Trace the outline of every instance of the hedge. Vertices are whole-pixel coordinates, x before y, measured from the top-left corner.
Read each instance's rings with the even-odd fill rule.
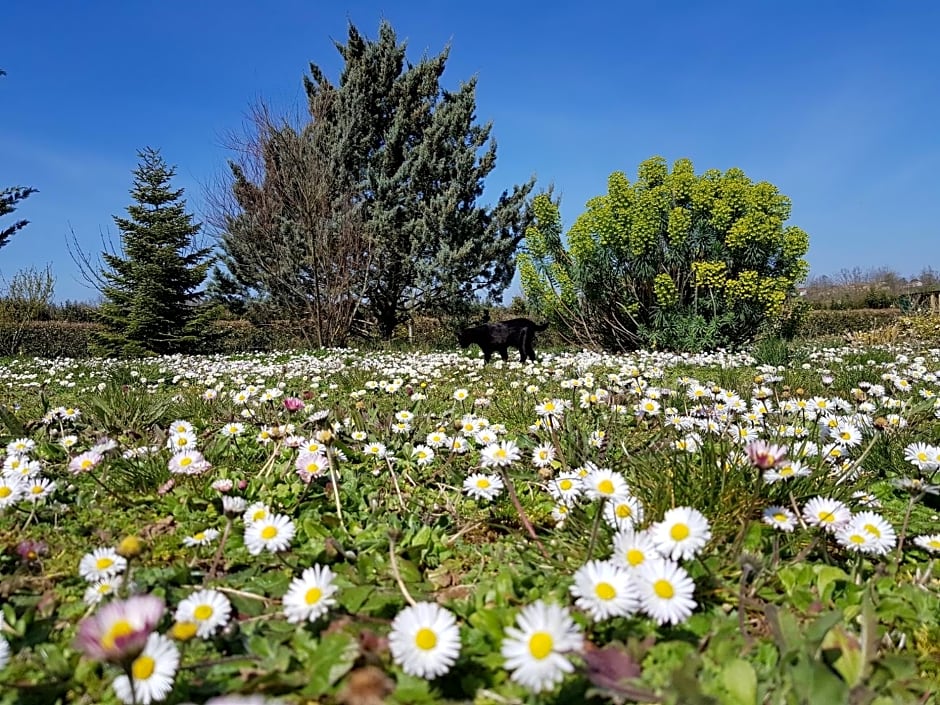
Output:
[[[897,309],[855,309],[853,310],[811,310],[807,312],[806,317],[799,330],[800,337],[810,338],[824,336],[839,336],[847,333],[869,331],[895,322],[901,317],[901,311]]]

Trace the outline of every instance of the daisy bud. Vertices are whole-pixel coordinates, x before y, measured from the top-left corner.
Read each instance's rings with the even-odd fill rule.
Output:
[[[141,540],[135,536],[131,535],[126,537],[121,541],[116,550],[119,555],[128,559],[136,557],[141,554],[143,547]]]

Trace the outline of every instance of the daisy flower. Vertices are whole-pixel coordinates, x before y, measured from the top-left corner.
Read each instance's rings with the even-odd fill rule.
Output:
[[[6,448],[6,453],[9,455],[25,455],[30,453],[35,447],[35,441],[28,438],[20,438],[9,442]]]
[[[0,637],[0,670],[2,670],[8,662],[11,654],[11,649],[7,641],[2,637]]]
[[[851,520],[851,513],[847,506],[841,501],[822,497],[815,497],[807,502],[802,511],[803,519],[808,525],[821,527],[831,533]]]
[[[121,582],[115,578],[107,578],[96,581],[87,587],[83,596],[83,602],[87,605],[94,605],[99,603],[106,597],[116,594],[116,593]]]
[[[114,690],[120,700],[129,705],[147,705],[164,700],[170,694],[180,661],[180,654],[177,646],[167,637],[157,633],[151,633],[142,652],[130,665],[131,684],[126,674],[119,675],[113,682]]]
[[[231,422],[222,427],[221,434],[227,437],[236,437],[242,435],[245,431],[245,425],[240,422]]]
[[[935,534],[931,535],[920,535],[915,537],[913,541],[917,546],[931,553],[940,553],[940,534]]]
[[[19,476],[5,476],[0,478],[0,509],[13,505],[21,498],[24,490],[23,482]]]
[[[244,511],[243,518],[246,524],[249,524],[266,519],[272,514],[271,509],[265,504],[261,502],[255,502],[249,506]],[[223,496],[223,504],[225,499]]]
[[[764,509],[762,516],[762,521],[766,524],[774,528],[787,532],[792,532],[796,525],[796,515],[788,508],[781,506],[771,506]]]
[[[614,529],[619,529],[638,524],[643,521],[644,513],[643,505],[638,498],[628,494],[622,497],[618,497],[604,504],[603,512],[605,522]]]
[[[82,620],[79,624],[74,645],[90,659],[119,663],[139,655],[146,645],[148,638],[163,614],[165,608],[162,599],[149,595],[137,595],[125,600],[116,600],[101,607],[95,614]]]
[[[511,671],[509,679],[537,693],[551,689],[561,681],[566,673],[571,673],[575,668],[565,653],[581,651],[583,641],[582,634],[566,608],[539,600],[522,609],[516,620],[516,625],[506,628],[501,650],[506,669]]]
[[[775,467],[784,461],[786,453],[785,447],[770,443],[764,440],[754,440],[746,446],[745,451],[749,461],[753,466],[762,470],[766,470]]]
[[[575,604],[589,614],[594,621],[600,621],[614,617],[628,616],[636,612],[639,606],[638,597],[631,573],[607,561],[592,560],[577,570],[573,576],[574,582],[570,589],[571,594],[576,598]]]
[[[193,475],[199,475],[211,468],[211,464],[206,460],[200,451],[192,449],[188,449],[173,454],[168,464],[168,469],[172,474]]]
[[[654,524],[650,529],[651,537],[659,552],[665,557],[677,560],[690,558],[695,556],[711,538],[711,534],[709,522],[698,510],[688,507],[677,507],[666,512],[662,521]]]
[[[551,480],[548,484],[548,490],[554,499],[560,503],[570,507],[576,505],[582,493],[583,483],[580,477],[576,473],[570,472],[560,474],[558,477]]]
[[[505,440],[497,443],[492,443],[486,446],[481,452],[481,463],[483,467],[489,467],[494,466],[501,467],[505,467],[510,465],[521,457],[521,451],[513,440]]]
[[[103,456],[99,453],[90,450],[82,453],[71,459],[68,465],[68,470],[74,474],[90,471],[100,463]]]
[[[223,495],[221,499],[222,503],[223,513],[231,517],[246,514],[247,502],[243,497],[231,495]]]
[[[298,456],[295,462],[295,470],[302,481],[309,484],[313,478],[318,477],[328,472],[329,468],[329,461],[325,454],[321,452],[311,452],[304,450]]]
[[[113,548],[103,547],[84,555],[81,559],[79,565],[79,575],[89,582],[95,582],[102,579],[111,578],[124,572],[127,563],[126,559],[121,556]]]
[[[295,525],[289,517],[279,514],[273,514],[268,517],[248,524],[245,529],[244,540],[246,547],[251,555],[258,555],[264,550],[274,553],[287,549],[296,531]]]
[[[423,444],[419,444],[414,447],[411,454],[418,466],[427,466],[434,460],[435,454],[434,450],[429,445]]]
[[[540,468],[550,466],[555,457],[555,449],[553,445],[549,443],[545,443],[537,446],[533,449],[532,460],[534,466]]]
[[[296,623],[307,621],[313,622],[326,613],[330,607],[336,603],[334,595],[338,588],[333,583],[335,576],[328,566],[315,565],[303,571],[301,576],[293,579],[283,599],[283,608],[289,623]]]
[[[399,612],[393,621],[388,639],[393,659],[406,674],[427,679],[432,679],[447,673],[455,662],[460,651],[460,639],[458,626],[452,613],[434,603],[420,602]]]
[[[618,499],[628,495],[629,491],[627,484],[622,475],[607,468],[595,467],[587,473],[584,479],[585,494],[589,500]]]
[[[798,477],[808,476],[811,472],[805,464],[798,460],[794,460],[784,459],[778,466],[765,470],[763,474],[764,481],[772,484],[781,481],[792,479]]]
[[[190,547],[200,546],[209,544],[218,537],[219,531],[213,528],[209,528],[186,537],[182,540],[184,545]]]
[[[637,531],[632,527],[627,527],[619,530],[613,537],[613,553],[610,560],[613,564],[629,570],[634,570],[639,568],[647,562],[660,556],[655,544],[648,531]]]
[[[23,497],[26,501],[37,502],[44,499],[54,491],[56,486],[55,482],[47,478],[40,477],[28,480],[22,484],[23,492]]]
[[[375,442],[364,445],[362,453],[365,455],[374,457],[378,459],[384,458],[387,454],[387,448],[384,443]]]
[[[476,473],[469,476],[464,480],[463,487],[465,492],[470,496],[476,499],[490,501],[498,497],[504,487],[502,479],[497,474],[488,474]]]
[[[879,555],[883,555],[889,552],[896,544],[897,537],[894,527],[880,515],[870,511],[863,511],[854,515],[849,523],[849,525],[857,528],[869,535],[871,548],[869,552]]]
[[[696,607],[696,603],[692,596],[694,591],[694,583],[683,568],[673,561],[663,558],[655,558],[644,563],[637,573],[637,583],[642,609],[660,625],[668,623],[677,624],[686,619]]]
[[[229,599],[221,592],[211,589],[202,589],[189,596],[179,603],[175,615],[175,622],[188,622],[196,625],[196,635],[204,639],[210,638],[217,629],[228,622],[232,608]]]

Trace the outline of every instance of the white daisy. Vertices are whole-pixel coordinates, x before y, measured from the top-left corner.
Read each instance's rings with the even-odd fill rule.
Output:
[[[315,565],[303,571],[301,576],[293,579],[283,599],[283,608],[288,622],[295,623],[306,621],[314,622],[337,602],[333,596],[338,588],[333,583],[335,576],[328,566]]]
[[[460,651],[460,635],[454,616],[447,610],[433,603],[421,602],[400,611],[393,621],[388,639],[393,659],[406,674],[427,679],[432,679],[447,673],[455,662]]]
[[[815,497],[807,502],[802,511],[804,520],[808,525],[821,527],[832,534],[851,519],[851,512],[843,502],[833,499],[821,497]]]
[[[296,531],[295,525],[289,517],[279,514],[273,514],[266,518],[255,521],[246,526],[244,536],[245,545],[251,555],[258,555],[264,550],[274,553],[287,549]]]
[[[218,530],[213,528],[209,528],[196,533],[183,539],[183,544],[189,547],[208,545],[217,538],[219,534]]]
[[[629,494],[622,497],[615,498],[604,504],[604,521],[612,528],[617,530],[630,526],[635,526],[643,521],[644,509],[640,500]]]
[[[435,452],[429,445],[423,444],[419,444],[414,447],[411,454],[417,465],[422,466],[426,466],[433,462],[435,456]]]
[[[121,574],[125,570],[127,562],[125,558],[117,554],[116,549],[105,547],[84,555],[81,559],[79,565],[79,573],[87,582],[94,582]]]
[[[271,509],[265,504],[261,502],[255,502],[247,507],[244,511],[243,518],[246,524],[250,524],[255,522],[264,520],[270,517],[272,513]]]
[[[787,532],[792,532],[796,525],[796,516],[792,511],[785,507],[776,505],[765,508],[762,514],[762,521],[766,524],[774,528]]]
[[[176,622],[188,622],[196,625],[196,633],[200,638],[207,639],[211,637],[216,630],[228,622],[232,608],[229,599],[221,592],[211,589],[202,589],[184,599],[178,606],[175,615]]]
[[[673,561],[663,558],[655,558],[644,563],[637,573],[637,583],[642,609],[660,625],[668,623],[677,624],[686,619],[696,607],[696,603],[692,596],[694,592],[694,583],[683,568]]]
[[[23,499],[30,502],[38,502],[48,497],[54,491],[56,486],[55,482],[47,478],[37,477],[26,480],[23,484]]]
[[[490,501],[499,496],[504,486],[502,479],[496,474],[488,474],[476,473],[469,476],[464,480],[463,487],[465,492],[470,496],[476,499]]]
[[[935,534],[931,535],[920,535],[915,537],[913,541],[917,546],[931,553],[940,553],[940,534]]]
[[[630,572],[607,561],[592,560],[579,568],[573,576],[574,582],[570,588],[570,592],[576,599],[575,604],[589,614],[594,621],[600,621],[614,617],[628,616],[636,612],[639,606],[638,595]]]
[[[622,475],[607,468],[593,467],[584,478],[584,487],[586,497],[591,500],[597,500],[606,499],[611,500],[629,495],[628,485]]]
[[[121,582],[118,578],[106,578],[96,581],[87,587],[83,596],[83,600],[86,605],[94,605],[99,603],[105,598],[116,594]]]
[[[648,531],[637,531],[632,527],[621,528],[614,536],[612,541],[613,553],[610,560],[613,564],[629,570],[636,570],[650,560],[660,557],[657,548]]]
[[[678,507],[668,510],[665,514],[663,520],[654,524],[650,529],[651,536],[659,552],[665,557],[675,560],[687,559],[695,556],[712,537],[708,520],[696,509],[688,507]]]
[[[549,443],[544,443],[534,447],[532,455],[532,461],[534,466],[540,468],[550,466],[555,457],[555,449],[553,445]]]
[[[123,674],[116,677],[113,683],[114,690],[120,700],[129,705],[147,705],[164,700],[172,691],[174,679],[178,669],[180,658],[178,647],[167,637],[157,633],[150,633],[144,651],[131,663],[130,672],[133,682],[133,691],[127,675]]]
[[[505,660],[505,667],[511,671],[510,679],[537,693],[551,689],[561,681],[566,673],[571,673],[575,668],[565,654],[580,651],[583,643],[582,635],[566,608],[539,600],[522,609],[516,620],[516,626],[507,627],[501,647],[501,653]]]
[[[548,490],[554,499],[565,506],[573,507],[577,504],[583,490],[583,482],[581,478],[577,473],[571,472],[565,472],[548,482]]]
[[[8,662],[10,658],[11,653],[11,649],[7,641],[2,637],[0,637],[0,671],[4,668]]]
[[[883,555],[889,552],[896,544],[897,537],[894,527],[880,515],[869,511],[863,511],[854,515],[848,524],[867,534],[870,540],[866,542],[868,549],[864,551],[877,555]]]
[[[496,443],[492,443],[483,448],[481,452],[481,463],[483,467],[489,467],[493,466],[502,467],[509,466],[514,462],[519,460],[521,456],[521,451],[514,441],[510,440],[506,440]]]
[[[24,488],[23,482],[19,476],[5,476],[0,478],[0,509],[13,505],[22,498]]]

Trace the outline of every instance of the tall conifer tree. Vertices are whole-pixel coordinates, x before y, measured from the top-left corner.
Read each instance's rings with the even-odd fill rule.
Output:
[[[531,218],[528,200],[535,180],[503,192],[491,208],[478,204],[486,178],[495,166],[496,144],[490,137],[491,124],[476,124],[475,79],[462,84],[453,92],[440,85],[449,51],[409,63],[392,27],[383,21],[376,41],[367,40],[350,24],[346,44],[335,44],[345,63],[338,83],[334,86],[315,63],[304,81],[312,120],[298,133],[312,144],[328,144],[323,162],[338,202],[347,202],[350,193],[370,250],[362,258],[370,263],[362,304],[373,316],[383,337],[390,337],[396,326],[422,311],[456,311],[478,297],[496,299],[510,283],[514,272],[514,254]],[[248,287],[258,287],[257,265],[243,254],[261,249],[272,231],[260,231],[253,225],[259,221],[252,209],[262,207],[242,197],[239,212],[230,217],[221,239],[227,271],[235,280]],[[269,142],[263,180],[271,180],[270,166],[276,163],[278,133],[259,136]],[[235,168],[235,189],[244,192],[245,170]]]
[[[199,288],[206,278],[211,261],[209,248],[195,249],[194,239],[202,227],[187,211],[182,189],[172,189],[170,183],[176,170],[168,166],[158,151],[149,147],[138,153],[141,161],[134,173],[134,184],[130,193],[135,202],[127,208],[129,218],[113,217],[121,233],[123,256],[106,252],[102,255],[107,268],[101,272],[105,283],[102,292],[106,300],[100,307],[100,318],[107,328],[98,341],[107,352],[120,355],[165,354],[195,351],[195,345],[203,339],[210,310],[200,299]]]

